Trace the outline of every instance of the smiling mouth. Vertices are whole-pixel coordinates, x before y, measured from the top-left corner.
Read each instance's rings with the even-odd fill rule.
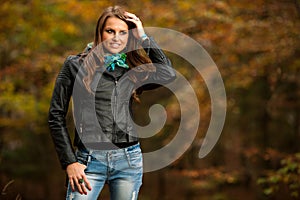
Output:
[[[110,46],[112,48],[118,48],[122,45],[121,44],[115,43],[110,43],[109,47]]]

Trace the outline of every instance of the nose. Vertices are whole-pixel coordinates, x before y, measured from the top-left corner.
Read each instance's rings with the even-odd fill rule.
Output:
[[[119,34],[117,33],[115,34],[114,35],[113,40],[115,41],[119,40]]]

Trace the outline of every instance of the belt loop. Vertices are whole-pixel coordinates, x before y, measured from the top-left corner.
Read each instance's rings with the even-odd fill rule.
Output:
[[[91,160],[91,156],[92,157],[93,150],[89,150],[89,152],[87,160],[88,164]]]
[[[125,148],[123,149],[125,156],[126,154],[126,156],[129,162],[130,159],[129,154],[127,149],[129,148]]]

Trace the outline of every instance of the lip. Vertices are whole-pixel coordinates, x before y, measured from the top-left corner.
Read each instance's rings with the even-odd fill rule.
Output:
[[[109,46],[112,48],[116,48],[114,49],[120,48],[121,44],[119,43],[109,43]]]

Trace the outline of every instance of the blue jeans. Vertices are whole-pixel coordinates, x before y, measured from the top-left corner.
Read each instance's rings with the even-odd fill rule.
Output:
[[[85,172],[88,179],[91,185],[92,189],[87,195],[82,195],[76,191],[73,193],[69,183],[68,187],[66,199],[81,200],[96,200],[104,186],[105,183],[107,183],[109,187],[111,200],[137,200],[139,190],[142,184],[143,169],[141,148],[139,144],[137,144],[132,146],[125,148],[113,150],[79,150],[76,152],[78,160],[81,163],[87,165]]]

